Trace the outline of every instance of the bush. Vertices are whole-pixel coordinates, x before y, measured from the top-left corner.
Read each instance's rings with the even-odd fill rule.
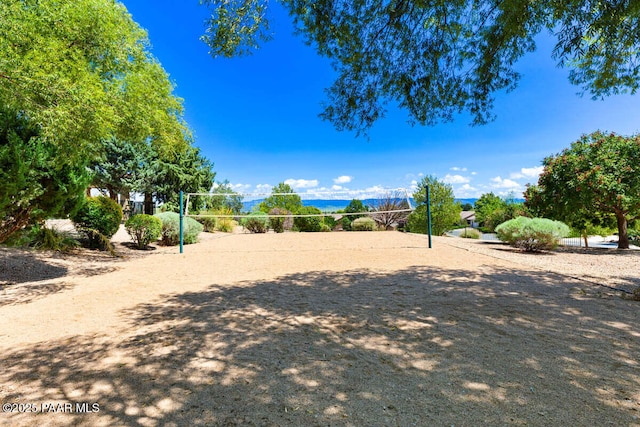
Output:
[[[333,216],[328,215],[328,216],[323,217],[323,225],[324,225],[329,228],[329,231],[331,231],[336,228],[336,227],[338,223]]]
[[[317,232],[321,231],[322,227],[323,221],[321,216],[315,216],[313,217],[298,217],[294,218],[294,224],[297,230],[303,232]],[[311,206],[306,206],[298,210],[298,214],[303,215],[313,215],[322,213],[318,208]]]
[[[161,238],[162,244],[169,246],[178,245],[180,240],[179,233],[180,214],[173,212],[165,212],[154,215],[162,221],[162,229]],[[203,231],[203,225],[190,217],[183,217],[183,243],[186,244],[196,243],[198,234]]]
[[[354,220],[351,224],[352,230],[357,231],[373,231],[377,228],[377,224],[372,218],[368,217],[361,217],[363,218],[358,218]]]
[[[344,231],[350,231],[352,230],[351,225],[353,218],[352,216],[343,216],[345,217],[341,218],[340,223]]]
[[[458,237],[475,239],[480,239],[481,235],[479,231],[472,228],[465,228]]]
[[[79,230],[86,233],[91,247],[100,247],[103,249],[110,249],[108,243],[109,239],[118,231],[123,215],[122,207],[115,201],[107,197],[101,196],[87,198],[78,210],[73,215],[71,219]]]
[[[35,225],[27,232],[27,244],[37,249],[45,250],[49,250],[61,252],[67,252],[80,246],[80,243],[67,232],[63,232],[59,231],[54,228],[48,228],[45,226]]]
[[[269,211],[269,215],[286,215],[286,217],[273,217],[269,218],[269,223],[272,229],[277,233],[281,233],[287,230],[291,230],[293,227],[293,217],[291,216],[291,212],[283,208],[274,208]]]
[[[236,221],[230,218],[220,218],[217,222],[215,230],[217,231],[229,233],[232,232],[237,225]]]
[[[203,232],[214,232],[217,226],[217,220],[215,217],[209,216],[207,217],[197,217],[196,219],[199,223],[203,225]],[[202,215],[216,215],[216,213],[211,211],[204,211],[199,213]]]
[[[536,218],[519,217],[505,222],[496,227],[497,236],[500,240],[508,243],[512,246],[531,252],[554,249],[558,244],[560,239],[569,234],[569,227],[561,222],[543,218]]]
[[[157,217],[145,214],[139,214],[133,216],[126,221],[125,228],[128,233],[136,245],[137,249],[143,249],[147,247],[149,243],[158,239],[162,233],[162,221]]]
[[[254,212],[243,218],[241,222],[244,228],[248,229],[252,233],[266,233],[268,230],[268,216],[263,212]]]

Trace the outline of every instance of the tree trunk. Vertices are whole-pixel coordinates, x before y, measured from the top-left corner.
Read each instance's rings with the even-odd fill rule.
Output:
[[[112,200],[117,201],[117,191],[111,186],[107,186],[107,190],[109,195],[109,198]]]
[[[627,226],[627,220],[625,216],[622,212],[615,212],[616,217],[618,230],[618,249],[629,249],[629,242]]]
[[[144,213],[149,215],[153,215],[154,208],[153,197],[151,192],[145,192],[144,197],[144,204],[143,209]]]
[[[586,229],[581,233],[585,244],[585,248],[589,248],[588,241],[588,235]]]

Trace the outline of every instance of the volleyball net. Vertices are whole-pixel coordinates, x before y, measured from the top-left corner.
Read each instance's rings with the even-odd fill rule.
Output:
[[[414,209],[415,203],[407,189],[402,188],[390,189],[377,188],[373,190],[310,191],[291,193],[184,193],[184,216],[203,222],[211,221],[220,224],[215,226],[227,231],[232,221],[241,226],[246,226],[249,221],[260,221],[265,223],[267,228],[277,232],[290,230],[303,231],[326,231],[351,230],[353,221],[359,218],[368,218],[372,221],[360,220],[370,228],[374,222],[377,229],[403,228],[408,216]],[[264,228],[256,227],[258,231],[265,232]]]

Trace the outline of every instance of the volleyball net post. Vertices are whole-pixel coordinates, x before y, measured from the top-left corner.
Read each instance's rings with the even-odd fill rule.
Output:
[[[430,250],[432,247],[432,232],[431,211],[430,194],[430,190],[429,185],[426,185],[426,194],[427,216],[427,220],[428,242],[428,246]]]
[[[182,254],[183,253],[184,231],[184,209],[183,204],[184,194],[182,190],[180,190],[179,199],[179,241],[180,253]]]

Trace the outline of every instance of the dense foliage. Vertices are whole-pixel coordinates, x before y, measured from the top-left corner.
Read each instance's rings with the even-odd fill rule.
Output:
[[[560,239],[569,235],[569,227],[565,224],[561,222],[543,218],[530,218],[521,216],[505,222],[496,227],[496,232],[499,239],[515,247],[531,252],[554,249],[558,244]]]
[[[611,133],[596,132],[582,137],[558,155],[548,157],[543,160],[544,168],[537,185],[529,188],[525,195],[527,205],[540,214],[582,227],[590,223],[604,222],[608,218],[614,218],[617,225],[619,242],[618,247],[622,249],[629,249],[628,223],[638,218],[640,211],[640,135],[625,137]]]
[[[605,0],[531,1],[526,0],[387,1],[318,0],[313,1],[283,0],[278,3],[284,6],[292,18],[299,34],[322,55],[330,59],[338,78],[327,91],[329,100],[322,115],[340,129],[366,130],[385,113],[386,103],[392,102],[407,110],[412,120],[422,124],[433,124],[440,120],[452,120],[455,114],[465,111],[470,113],[475,124],[491,121],[494,93],[515,89],[520,76],[514,66],[525,54],[536,49],[536,37],[541,33],[549,33],[558,40],[552,55],[559,65],[570,67],[569,80],[597,97],[628,91],[634,92],[639,88],[640,26],[638,3],[634,1]],[[212,11],[203,40],[210,46],[212,55],[233,56],[251,51],[270,36],[268,9],[275,3],[262,0],[202,0]]]
[[[72,220],[78,229],[86,233],[91,246],[102,246],[103,238],[110,239],[118,230],[122,220],[123,212],[119,204],[107,197],[102,196],[86,198],[80,207],[71,217]]]
[[[38,223],[45,218],[72,214],[90,181],[89,169],[93,175],[93,183],[114,198],[116,193],[127,195],[133,188],[132,175],[142,163],[137,155],[151,150],[159,159],[170,161],[190,153],[190,133],[182,117],[182,101],[173,94],[173,85],[159,63],[150,53],[146,34],[134,21],[121,2],[106,0],[80,0],[68,2],[53,0],[7,0],[0,3],[0,174],[12,177],[13,182],[2,180],[0,187],[0,242],[30,223]],[[166,175],[154,170],[154,174],[165,180]]]
[[[526,216],[527,210],[523,203],[516,202],[512,196],[502,198],[492,193],[485,193],[476,201],[474,209],[477,221],[486,232],[493,232],[498,225],[506,221],[514,218],[518,216]]]
[[[152,242],[158,240],[162,232],[162,221],[158,218],[150,215],[142,214],[131,216],[125,223],[125,228],[128,233],[136,245],[137,249],[144,249]]]
[[[294,217],[294,226],[298,231],[305,232],[317,232],[322,231],[324,222],[322,216],[307,216],[303,217]],[[306,206],[299,208],[297,214],[302,215],[318,215],[322,213],[321,209],[311,206]]]
[[[0,244],[30,223],[39,223],[51,216],[73,213],[84,200],[84,191],[90,180],[90,175],[82,162],[73,163],[60,158],[60,150],[56,145],[41,137],[39,128],[20,113],[12,112],[0,107]]]
[[[352,199],[345,209],[344,208],[344,213],[350,214],[343,217],[340,222],[343,230],[350,231],[352,222],[356,219],[364,216],[364,214],[358,214],[361,212],[367,212],[368,208],[363,204],[361,200],[357,199]]]

